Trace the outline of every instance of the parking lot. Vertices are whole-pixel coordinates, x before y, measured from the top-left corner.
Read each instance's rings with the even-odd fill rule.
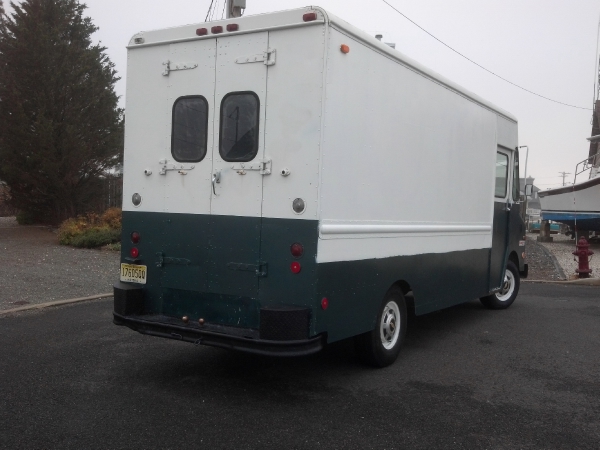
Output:
[[[0,410],[1,448],[286,448],[386,448],[597,449],[600,438],[600,304],[596,288],[524,283],[518,300],[508,311],[485,311],[477,301],[409,320],[407,341],[398,361],[389,368],[376,370],[358,363],[350,340],[331,345],[320,354],[298,359],[271,359],[144,336],[111,324],[112,301],[104,300],[0,317]]]

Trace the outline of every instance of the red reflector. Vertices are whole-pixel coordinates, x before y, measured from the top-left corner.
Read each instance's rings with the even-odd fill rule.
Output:
[[[223,27],[221,26],[214,26],[211,28],[211,32],[214,34],[222,33],[223,31]]]
[[[294,257],[298,258],[302,256],[303,254],[303,247],[302,245],[298,243],[294,243],[291,247],[291,253]]]
[[[200,28],[196,30],[196,34],[199,36],[203,36],[208,34],[208,29],[206,28]]]
[[[130,251],[130,256],[133,258],[137,258],[139,255],[139,250],[137,248],[133,247]]]
[[[239,29],[239,25],[237,24],[228,24],[226,28],[228,32],[238,31]]]
[[[300,273],[301,269],[301,267],[300,263],[296,262],[292,262],[290,268],[292,272],[292,273],[296,274]]]
[[[321,307],[324,311],[325,310],[328,308],[328,300],[327,298],[323,298],[321,302]]]
[[[317,14],[314,12],[310,13],[307,13],[303,15],[303,18],[304,22],[314,21],[317,20]]]

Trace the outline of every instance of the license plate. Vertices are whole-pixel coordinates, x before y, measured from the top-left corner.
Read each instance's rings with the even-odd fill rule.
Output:
[[[146,284],[147,270],[147,266],[143,265],[137,265],[127,264],[121,263],[120,281],[126,282],[131,282],[143,284]]]

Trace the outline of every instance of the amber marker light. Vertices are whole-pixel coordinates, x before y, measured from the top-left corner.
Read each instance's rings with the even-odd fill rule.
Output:
[[[348,54],[350,51],[350,49],[348,45],[342,44],[340,48],[341,52],[345,54]]]

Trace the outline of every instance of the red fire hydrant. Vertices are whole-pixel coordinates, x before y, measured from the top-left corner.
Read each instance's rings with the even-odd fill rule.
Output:
[[[577,244],[577,250],[571,253],[578,257],[578,269],[576,269],[576,273],[578,273],[580,278],[589,278],[590,274],[592,271],[589,267],[589,261],[588,257],[595,253],[589,249],[589,244],[583,235],[579,240]]]

